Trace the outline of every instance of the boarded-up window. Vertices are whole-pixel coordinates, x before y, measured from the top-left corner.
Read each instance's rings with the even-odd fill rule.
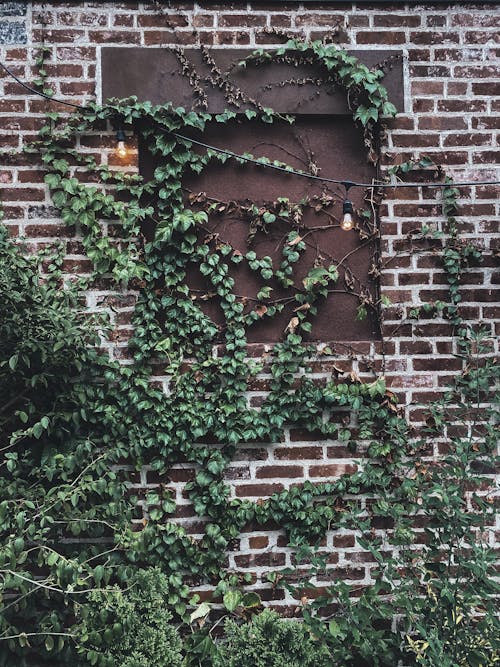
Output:
[[[376,220],[358,215],[356,229],[345,233],[339,226],[344,195],[343,187],[230,160],[224,164],[214,163],[199,176],[190,175],[182,184],[194,207],[200,201],[221,202],[207,224],[207,235],[213,234],[244,254],[250,249],[259,257],[271,256],[274,270],[280,266],[289,230],[296,229],[306,246],[295,266],[297,287],[312,267],[333,264],[339,266],[339,280],[319,303],[310,338],[319,341],[377,339],[380,334],[377,323],[377,260],[378,244]],[[362,136],[352,119],[343,93],[326,84],[322,73],[306,63],[297,67],[282,62],[243,69],[231,67],[249,52],[221,49],[210,52],[224,78],[260,104],[297,118],[292,125],[284,121],[269,124],[247,119],[241,114],[227,124],[210,123],[203,135],[192,135],[206,143],[238,153],[249,153],[285,163],[299,170],[334,179],[370,182],[376,175],[374,167],[368,164]],[[200,97],[185,74],[197,71],[197,85],[206,89],[209,113],[221,113],[228,105],[225,95],[214,82],[214,68],[199,51],[185,51],[182,60],[166,49],[103,49],[103,97],[125,97],[131,95],[157,103],[171,102],[189,109]],[[297,303],[293,301],[293,285],[287,289],[273,282],[273,297],[285,304],[283,311],[271,320],[266,318],[251,327],[248,337],[251,342],[272,342],[280,339]],[[235,293],[246,300],[248,308],[255,307],[257,295],[266,282],[242,262],[231,269]],[[147,179],[159,162],[140,144],[140,170]],[[363,189],[350,189],[349,196],[358,212],[372,209]],[[390,98],[401,106],[401,67],[394,67],[387,82],[397,93]],[[207,291],[203,276],[193,268],[187,280],[194,292],[202,294]],[[223,322],[216,297],[203,300],[203,309],[216,322]],[[359,55],[368,65],[383,61],[390,53],[373,51]],[[360,304],[367,303],[365,319],[357,319]],[[243,99],[239,111],[250,107]]]

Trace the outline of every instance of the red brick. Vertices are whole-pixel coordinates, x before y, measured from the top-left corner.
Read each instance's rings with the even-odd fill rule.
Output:
[[[214,27],[215,14],[205,14],[207,15],[200,14],[196,14],[192,17],[193,27]]]
[[[287,28],[291,26],[291,17],[285,14],[271,14],[270,19],[270,23],[271,27],[283,28]]]
[[[140,45],[140,35],[138,32],[130,31],[122,31],[96,30],[94,31],[89,31],[89,40],[97,44],[125,44]]]
[[[404,15],[398,14],[392,15],[387,13],[380,15],[375,15],[373,18],[373,23],[375,27],[413,27],[420,26],[421,22],[421,18],[419,14]]]
[[[364,579],[365,575],[365,570],[360,568],[349,568],[333,568],[329,574],[322,574],[318,575],[318,581],[322,582],[335,581],[339,579],[342,580],[359,580]]]
[[[499,21],[495,12],[481,11],[477,13],[469,14],[462,12],[458,12],[451,17],[451,24],[458,26],[466,26],[499,27]]]
[[[261,27],[266,25],[266,15],[262,14],[250,14],[245,12],[241,14],[228,14],[224,13],[219,16],[218,23],[219,27],[223,28],[244,27]]]
[[[76,26],[107,26],[108,21],[108,17],[107,13],[99,14],[87,11],[81,11],[77,12],[66,12],[57,14],[57,21],[59,25]]]
[[[500,31],[490,31],[486,32],[476,31],[469,32],[465,32],[463,38],[465,44],[471,44],[475,45],[479,44],[483,44],[487,42],[494,41],[499,44],[500,40]]]
[[[468,88],[468,83],[462,82],[453,81],[447,83],[447,93],[449,96],[458,95],[466,95]]]
[[[71,47],[65,46],[56,48],[56,59],[64,61],[74,61],[78,62],[82,60],[88,60],[95,61],[96,57],[96,46],[75,46]]]
[[[444,82],[440,81],[414,81],[411,87],[413,95],[442,95],[444,91]]]
[[[260,479],[265,478],[267,479],[272,478],[295,478],[303,476],[303,468],[300,466],[272,465],[274,466],[264,466],[256,468],[256,478]]]
[[[285,554],[274,552],[265,552],[260,554],[236,555],[234,559],[237,566],[243,568],[268,567],[281,567],[285,565],[286,559]]]
[[[70,236],[74,233],[63,224],[30,224],[25,227],[25,232],[27,236],[32,238],[41,237],[63,237]]]
[[[426,30],[424,31],[412,31],[410,34],[410,41],[417,45],[442,44],[447,42],[454,43],[459,43],[460,39],[458,33],[448,32],[437,32]]]
[[[333,546],[336,548],[350,548],[355,546],[355,537],[352,535],[334,535],[333,540]]]
[[[76,41],[83,41],[85,34],[84,30],[75,30],[74,28],[70,30],[54,29],[44,30],[36,29],[32,31],[32,34],[34,42],[43,43],[47,41],[52,45],[64,43],[73,43]],[[91,39],[93,41],[92,36]]]
[[[186,482],[194,480],[196,473],[195,469],[182,468],[180,469],[171,469],[168,474],[168,478],[169,478],[171,482]]]
[[[309,473],[310,477],[337,477],[346,474],[354,474],[357,470],[357,466],[352,464],[327,464],[323,465],[310,466]]]
[[[249,545],[250,549],[262,549],[267,547],[269,543],[269,540],[267,536],[255,536],[249,538]]]
[[[250,496],[253,497],[268,497],[283,490],[284,486],[278,483],[270,484],[257,484],[248,484],[238,485],[235,491],[237,496],[244,497]]]
[[[462,369],[462,360],[451,357],[449,358],[440,358],[418,359],[413,359],[413,367],[415,371],[457,371]]]
[[[229,31],[231,30],[224,31],[220,30],[215,32],[213,36],[214,41],[214,45],[245,45],[250,43],[250,36],[247,32],[243,31]]]
[[[25,110],[25,100],[23,99],[18,100],[12,99],[0,99],[0,113],[23,113]]]
[[[403,44],[405,41],[405,34],[402,32],[395,32],[387,30],[389,31],[380,31],[358,32],[356,36],[356,40],[357,44],[377,44],[386,45],[384,44],[392,45]]]
[[[189,23],[186,16],[178,14],[169,14],[160,15],[156,14],[145,14],[137,16],[137,22],[139,27],[151,27],[160,29],[167,28],[186,27]]]
[[[44,188],[17,188],[13,187],[11,188],[6,188],[2,189],[2,200],[15,202],[18,201],[43,201],[45,198],[45,192]]]
[[[420,130],[454,130],[467,129],[468,125],[466,119],[462,117],[438,116],[431,116],[429,117],[423,117],[418,119],[418,125]]]
[[[91,96],[95,95],[95,84],[92,82],[80,81],[66,82],[62,81],[59,85],[60,91],[62,95],[77,96]]]
[[[315,14],[307,13],[305,14],[298,14],[295,19],[295,23],[297,27],[326,26],[324,27],[332,28],[339,24],[344,24],[344,15],[341,13],[327,13]]]
[[[177,44],[190,46],[196,44],[196,36],[190,31],[185,32],[168,30],[148,30],[144,32],[144,44],[147,46],[169,44]]]
[[[432,346],[431,342],[427,341],[400,341],[400,354],[409,355],[427,355],[432,354]]]
[[[394,146],[409,147],[439,147],[439,135],[431,134],[424,134],[416,133],[418,134],[398,135],[393,135],[393,142]]]
[[[446,25],[446,16],[440,15],[428,15],[426,19],[427,26],[432,27],[441,27],[445,25]]]
[[[117,14],[112,17],[113,26],[120,27],[132,27],[134,24],[134,18],[132,15],[124,14]]]
[[[439,111],[446,112],[475,112],[486,111],[487,107],[486,100],[450,99],[438,100],[437,106]]]
[[[274,450],[274,458],[279,459],[297,460],[306,459],[318,459],[322,458],[323,454],[322,448],[319,446],[311,446],[309,447],[292,447],[278,448]]]
[[[46,64],[45,67],[47,74],[49,78],[79,78],[83,76],[83,69],[82,65],[77,64],[59,63],[54,64]],[[34,73],[36,74],[36,70]]]
[[[255,41],[257,45],[266,45],[283,44],[283,37],[279,35],[274,35],[267,31],[260,31],[255,33]],[[300,30],[290,30],[286,32],[295,38],[299,38],[303,36]]]

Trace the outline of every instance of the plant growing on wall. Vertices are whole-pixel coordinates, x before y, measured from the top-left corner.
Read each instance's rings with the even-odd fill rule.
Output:
[[[223,239],[210,238],[205,228],[213,201],[186,201],[181,186],[185,173],[198,173],[228,156],[209,149],[202,151],[185,133],[191,129],[202,133],[208,122],[226,123],[234,117],[232,110],[217,115],[138,102],[133,99],[102,106],[93,104],[65,119],[51,114],[35,148],[47,169],[46,182],[64,223],[79,230],[94,272],[90,280],[112,280],[117,290],[128,286],[136,295],[130,365],[118,365],[91,347],[100,342],[76,307],[77,293],[90,283],[59,289],[62,273],[58,254],[49,262],[51,279],[42,283],[36,262],[26,259],[4,235],[0,240],[0,287],[8,305],[0,319],[2,390],[0,412],[4,476],[2,480],[0,572],[6,602],[0,623],[0,657],[11,660],[13,655],[63,665],[75,659],[75,641],[81,648],[82,661],[104,665],[102,654],[116,646],[116,633],[107,633],[99,648],[80,636],[74,617],[96,620],[96,611],[85,607],[126,584],[137,570],[159,566],[168,582],[168,603],[176,616],[186,621],[189,592],[183,577],[213,582],[222,592],[239,581],[222,566],[227,547],[248,522],[277,521],[295,546],[317,541],[329,529],[346,525],[369,529],[368,518],[358,517],[358,497],[381,498],[395,492],[399,503],[417,502],[416,485],[408,482],[408,456],[415,451],[408,428],[382,378],[364,383],[354,376],[320,386],[309,376],[310,362],[319,354],[315,345],[305,342],[319,302],[337,281],[338,269],[334,262],[312,267],[298,287],[293,277],[303,246],[296,222],[290,222],[279,267],[250,249],[244,255]],[[355,452],[359,442],[367,446],[369,458],[355,474],[319,484],[305,482],[257,503],[233,498],[223,476],[240,442],[277,442],[288,423],[344,441]],[[381,115],[395,112],[380,81],[382,73],[373,72],[340,49],[318,43],[305,44],[292,40],[274,54],[275,58],[305,57],[322,65],[350,96],[356,121],[361,125],[373,160]],[[111,169],[78,151],[75,141],[79,136],[116,123],[140,133],[161,163],[150,181]],[[131,475],[146,465],[167,479],[171,466],[180,461],[196,466],[196,476],[185,488],[197,514],[206,518],[204,537],[196,541],[175,521],[176,505],[167,484],[145,497],[146,510],[139,531],[131,527],[138,500],[127,491],[125,466]],[[256,321],[274,317],[281,307],[269,295],[273,283],[285,283],[293,292],[295,313],[268,361],[272,387],[259,409],[248,407],[246,392],[249,381],[261,371],[260,363],[247,360],[246,334]],[[459,318],[459,272],[474,250],[459,243],[452,218],[454,197],[451,185],[444,197],[451,223],[444,254],[451,295],[448,311],[465,346],[470,333]],[[207,317],[186,282],[187,270],[195,264],[220,303],[226,323],[221,330]],[[230,267],[243,262],[264,281],[257,304],[249,309],[235,293]],[[410,538],[404,510],[377,501],[371,512],[403,521],[395,539],[402,544]],[[159,363],[170,380],[168,395],[151,381]],[[256,108],[245,115],[268,123],[280,121],[271,110]],[[407,638],[419,659],[429,651],[411,631]],[[145,219],[154,220],[154,237],[145,240],[140,229]],[[350,415],[341,425],[331,418],[339,408]],[[216,336],[224,343],[219,355],[212,353]],[[262,212],[264,223],[272,224],[274,211]],[[260,51],[246,65],[269,57]]]

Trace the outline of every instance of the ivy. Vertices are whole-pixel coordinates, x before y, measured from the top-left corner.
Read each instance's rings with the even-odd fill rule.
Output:
[[[118,620],[101,618],[94,606],[123,590],[136,574],[158,566],[164,575],[153,597],[168,596],[168,607],[180,621],[203,624],[209,612],[191,609],[188,582],[214,583],[228,612],[257,606],[237,590],[246,578],[223,567],[225,554],[246,525],[277,522],[296,548],[319,542],[328,529],[354,526],[366,534],[370,521],[355,499],[378,498],[371,515],[401,518],[417,489],[407,482],[408,460],[417,448],[395,398],[381,377],[367,383],[354,376],[319,384],[310,376],[310,363],[320,358],[316,346],[305,342],[320,303],[339,282],[340,263],[330,259],[317,262],[298,280],[298,263],[307,247],[300,224],[306,206],[327,210],[331,199],[290,202],[285,197],[261,206],[216,201],[183,190],[183,177],[236,157],[203,150],[188,137],[202,133],[208,124],[235,121],[233,110],[218,115],[131,99],[91,105],[67,118],[51,115],[34,147],[46,169],[45,183],[65,225],[79,232],[93,268],[92,276],[75,284],[64,283],[62,252],[29,260],[3,233],[0,237],[0,293],[4,307],[0,316],[0,421],[3,476],[0,482],[0,580],[6,603],[0,619],[0,657],[26,664],[35,657],[43,664],[63,665],[85,659],[92,664],[108,665],[98,632],[83,629],[86,623],[105,624],[104,639],[121,661]],[[240,443],[281,442],[284,428],[294,425],[342,442],[354,452],[363,446],[368,452],[355,473],[317,484],[308,481],[256,502],[233,497],[224,477]],[[291,40],[272,54],[259,50],[240,65],[301,58],[320,65],[348,96],[355,120],[362,128],[371,161],[376,161],[381,117],[396,113],[381,83],[382,70],[371,70],[335,46]],[[108,325],[81,314],[79,298],[98,281],[133,292],[135,300],[129,364],[120,365],[98,351]],[[78,136],[118,124],[139,134],[159,163],[150,181],[115,170],[76,150]],[[451,296],[444,308],[459,333],[464,359],[470,357],[471,334],[460,317],[460,276],[468,261],[480,259],[474,248],[460,241],[455,217],[457,192],[451,182],[443,194],[448,227],[443,233],[443,260]],[[248,405],[247,390],[263,365],[247,358],[247,335],[252,326],[283,311],[283,301],[273,296],[278,287],[287,289],[294,313],[267,360],[270,389],[259,408]],[[195,472],[183,490],[198,516],[205,519],[203,536],[195,540],[176,519],[176,502],[167,484],[175,464],[185,464]],[[245,253],[208,229],[209,216],[225,213],[233,205],[250,223]],[[286,223],[279,262],[257,254],[252,240],[278,221]],[[254,304],[235,293],[232,269],[243,263],[262,282]],[[131,486],[141,470],[162,476],[159,490],[138,498]],[[266,123],[289,121],[255,103],[245,118]],[[129,620],[140,603],[133,594],[111,606]],[[466,393],[490,384],[478,372],[472,372],[460,389]],[[221,326],[210,320],[202,306],[214,298],[225,318]],[[195,635],[191,649],[204,659],[211,641],[208,635]],[[196,292],[187,279],[194,266],[204,278],[206,289]],[[358,316],[376,307],[360,290]],[[402,519],[395,535],[401,540],[408,536],[408,526]],[[349,636],[346,628],[330,627],[331,637]],[[154,381],[159,367],[167,382],[166,391]],[[40,260],[45,259],[47,280],[40,280]],[[383,500],[396,490],[397,504],[390,505]],[[340,425],[334,418],[339,409],[347,415]],[[144,235],[144,223],[152,223],[152,234]],[[140,575],[152,589],[150,574]],[[355,623],[348,632],[360,632]]]

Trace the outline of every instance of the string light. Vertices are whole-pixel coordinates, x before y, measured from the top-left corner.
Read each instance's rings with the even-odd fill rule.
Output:
[[[346,184],[344,180],[328,178],[299,171],[286,167],[264,162],[242,155],[237,154],[231,151],[210,145],[162,127],[161,130],[177,138],[233,158],[267,168],[285,172],[291,175],[299,176],[313,180],[336,184]],[[348,181],[350,187],[377,188],[424,187],[424,186],[442,188],[466,186],[499,185],[500,180],[484,181],[444,182],[405,182],[395,183],[379,182],[365,183]],[[54,102],[83,111],[92,111],[92,109],[47,95],[41,91],[34,89],[16,76],[4,63],[0,62],[0,66],[9,76],[30,93]]]
[[[123,159],[127,157],[127,150],[125,142],[126,138],[123,128],[119,127],[116,132],[116,138],[117,142],[116,153],[117,156]]]
[[[347,181],[342,183],[345,188],[345,196],[343,204],[343,216],[340,225],[341,229],[345,231],[349,231],[353,228],[354,224],[353,215],[354,211],[352,202],[348,198],[348,194],[349,188],[355,185],[351,182]]]
[[[345,199],[343,205],[343,215],[342,220],[340,225],[343,231],[349,231],[353,228],[354,224],[353,217],[352,218],[353,210],[353,206],[351,200]]]

